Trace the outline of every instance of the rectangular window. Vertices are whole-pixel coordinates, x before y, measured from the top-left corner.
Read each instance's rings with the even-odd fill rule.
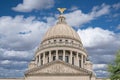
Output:
[[[56,56],[53,56],[53,62],[56,58]]]
[[[47,61],[48,61],[49,64],[49,56]]]
[[[43,60],[41,58],[41,65],[43,65]]]
[[[74,65],[74,57],[72,57],[72,65]]]
[[[67,56],[65,56],[65,62],[69,63],[67,62],[69,62],[69,57]]]
[[[63,60],[63,56],[59,56],[59,60]]]
[[[39,56],[37,56],[37,63],[39,63]]]
[[[81,67],[81,60],[79,60],[79,67]]]
[[[83,55],[83,63],[85,63],[85,57]]]

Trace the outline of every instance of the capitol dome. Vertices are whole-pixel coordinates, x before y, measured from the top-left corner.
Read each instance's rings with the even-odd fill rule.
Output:
[[[35,65],[40,66],[44,65],[45,64],[51,63],[51,62],[59,60],[64,62],[67,63],[78,66],[82,68],[83,68],[86,60],[87,60],[87,56],[88,56],[79,36],[77,32],[68,25],[65,20],[65,17],[61,14],[58,18],[58,22],[52,27],[48,29],[48,30],[44,36],[41,42],[36,51],[36,53],[34,57],[35,57]],[[33,64],[32,62],[31,65]]]
[[[61,15],[60,15],[58,23],[54,26],[52,27],[48,30],[43,38],[42,42],[43,40],[43,42],[50,39],[57,38],[66,38],[73,39],[77,41],[81,42],[80,38],[76,31],[71,28],[73,27],[71,27],[68,25],[67,25],[65,21],[65,17]]]
[[[27,80],[53,80],[51,79],[58,80],[56,79],[61,80],[95,80],[94,77],[92,66],[92,64],[88,59],[88,55],[84,47],[83,46],[80,38],[76,31],[66,23],[65,18],[61,11],[61,14],[58,19],[58,22],[52,27],[48,29],[36,51],[34,56],[34,60],[31,61],[28,68],[27,72],[25,73],[26,79]],[[65,10],[65,8],[60,8],[60,11]]]

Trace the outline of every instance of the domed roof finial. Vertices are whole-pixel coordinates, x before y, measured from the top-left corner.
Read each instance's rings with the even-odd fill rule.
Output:
[[[58,19],[57,25],[58,24],[65,23],[66,25],[65,17],[62,15],[63,13],[66,9],[67,8],[57,8],[60,13],[61,13]]]
[[[57,8],[60,13],[63,14],[63,12],[67,9],[65,8]]]

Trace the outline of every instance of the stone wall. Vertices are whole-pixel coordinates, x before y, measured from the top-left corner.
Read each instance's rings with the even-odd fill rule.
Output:
[[[24,78],[0,78],[0,80],[24,80]]]
[[[25,80],[90,80],[89,77],[90,76],[28,76],[30,77],[26,77]]]

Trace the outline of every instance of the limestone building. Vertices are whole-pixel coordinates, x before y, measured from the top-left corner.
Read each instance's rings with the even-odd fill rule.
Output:
[[[23,79],[19,79],[22,80],[100,80],[102,79],[97,79],[93,70],[92,67],[93,64],[88,59],[88,55],[83,45],[79,36],[76,31],[71,28],[73,27],[71,27],[66,23],[65,18],[63,14],[61,14],[58,18],[58,22],[52,27],[48,29],[48,30],[44,36],[34,55],[34,60],[31,61],[28,67],[28,69],[25,73],[25,75]],[[17,79],[12,79],[15,80],[19,80]],[[4,78],[3,80],[5,80]]]
[[[58,22],[52,27],[47,31],[42,40],[40,45],[37,50],[34,57],[36,59],[32,61],[31,61],[29,65],[28,69],[25,74],[25,80],[95,80],[96,78],[92,68],[92,64],[88,59],[88,55],[83,45],[79,36],[76,31],[71,28],[73,27],[71,27],[66,23],[65,18],[62,13],[58,18]]]

